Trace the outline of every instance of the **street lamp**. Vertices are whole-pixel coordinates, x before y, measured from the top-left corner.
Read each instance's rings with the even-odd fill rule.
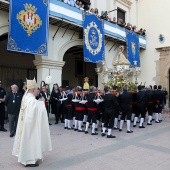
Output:
[[[113,9],[113,10],[106,12],[108,11],[104,11],[102,15],[100,17],[101,19],[105,19],[107,17],[108,13],[112,12],[118,9]]]

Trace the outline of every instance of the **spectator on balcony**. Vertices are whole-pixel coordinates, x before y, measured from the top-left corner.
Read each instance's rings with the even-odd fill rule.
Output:
[[[110,22],[111,22],[111,18],[109,17],[107,17],[107,21]]]
[[[115,24],[117,23],[116,20],[116,16],[115,18],[114,16],[113,21],[110,21]]]
[[[92,7],[90,10],[91,11],[89,12],[94,14],[94,9]]]
[[[78,7],[79,9],[79,0],[76,0],[76,4]]]
[[[118,18],[118,23],[117,24],[122,27],[126,26],[125,25],[125,24],[121,18]]]
[[[131,24],[129,23],[128,22],[125,28],[129,30],[131,30]]]
[[[90,5],[88,4],[84,4],[84,9],[88,11],[90,9]]]
[[[83,6],[79,9],[84,10],[84,4],[81,5]]]
[[[94,9],[94,13],[97,17],[98,16],[98,12],[99,13],[97,8]]]
[[[74,7],[79,8],[79,7],[74,0],[70,0],[70,5]]]
[[[82,3],[83,2],[79,1],[79,8],[82,9]]]
[[[137,27],[135,25],[132,27],[132,31],[137,32]]]
[[[142,27],[141,29],[136,32],[137,34],[142,35],[143,31]]]
[[[142,33],[142,36],[145,36],[146,34],[146,30],[144,29]]]

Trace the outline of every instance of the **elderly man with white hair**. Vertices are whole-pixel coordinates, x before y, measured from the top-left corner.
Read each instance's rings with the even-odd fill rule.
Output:
[[[22,98],[22,94],[18,91],[18,86],[15,84],[11,86],[11,92],[7,95],[6,100],[7,109],[9,121],[9,123],[10,137],[13,137],[15,135],[18,119],[20,108]]]
[[[17,129],[13,148],[13,155],[18,157],[18,161],[27,167],[35,167],[39,165],[36,161],[44,159],[42,153],[46,151],[50,151],[52,150],[50,134],[49,129],[48,119],[44,101],[40,101],[35,99],[35,98],[38,94],[37,84],[36,83],[35,79],[31,80],[27,80],[27,90],[24,95],[22,101],[21,105],[20,112]]]

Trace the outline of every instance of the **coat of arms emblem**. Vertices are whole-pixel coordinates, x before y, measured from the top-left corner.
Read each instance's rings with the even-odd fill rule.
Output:
[[[40,17],[38,17],[40,16],[34,13],[37,11],[37,8],[31,4],[26,4],[28,3],[24,4],[25,10],[21,10],[17,15],[17,19],[18,21],[26,32],[28,36],[29,36],[42,26],[42,21]]]
[[[101,51],[102,47],[102,35],[97,25],[93,20],[84,30],[85,43],[87,48],[91,54],[95,56],[96,55]]]

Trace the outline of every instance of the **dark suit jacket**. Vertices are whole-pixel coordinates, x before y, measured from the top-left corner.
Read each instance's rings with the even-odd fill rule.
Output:
[[[132,94],[129,92],[123,92],[119,97],[119,102],[122,109],[122,110],[126,109],[127,111],[127,108],[132,108],[133,101],[132,98]]]
[[[16,115],[19,114],[21,103],[22,98],[22,94],[19,92],[18,92],[15,94],[12,93],[14,92],[10,92],[7,96],[6,98],[6,102],[5,100],[7,106],[7,110],[8,114]]]
[[[96,101],[95,103],[94,100],[96,95],[94,94],[96,93],[90,93],[87,95],[87,99],[88,103],[87,101],[87,107],[90,108],[98,108]]]
[[[107,94],[105,94],[103,98],[104,100],[104,109],[107,110],[111,110],[115,111],[116,110],[121,111],[121,109],[118,102],[117,101],[116,96],[113,95],[109,93]]]

